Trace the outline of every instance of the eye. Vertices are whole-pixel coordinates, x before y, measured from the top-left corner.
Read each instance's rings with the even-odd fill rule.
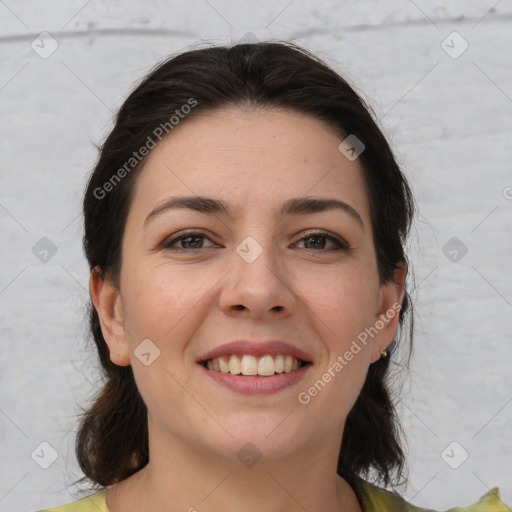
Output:
[[[206,235],[200,232],[187,232],[180,235],[172,237],[168,239],[162,244],[162,248],[170,248],[178,250],[200,249],[204,247],[202,240],[206,239],[210,240]],[[182,246],[174,247],[177,243],[182,244]]]
[[[318,249],[322,250],[325,249],[326,241],[327,241],[334,245],[334,249],[329,250],[349,250],[349,246],[343,241],[337,237],[328,233],[329,232],[318,231],[320,232],[313,232],[309,233],[304,238],[300,239],[298,243],[305,241],[306,244],[311,244],[313,247],[304,247],[307,249],[311,248],[314,249]]]
[[[298,243],[304,243],[311,246],[304,249],[313,249],[315,252],[322,251],[350,250],[348,244],[328,232],[318,231],[308,233],[305,237],[301,238]],[[208,247],[204,245],[204,240],[208,240],[211,242],[210,238],[203,233],[195,231],[190,231],[171,237],[163,242],[162,248],[183,251],[188,251],[196,249],[202,249]],[[329,243],[333,246],[330,250],[325,248]],[[210,245],[212,248],[214,245]]]

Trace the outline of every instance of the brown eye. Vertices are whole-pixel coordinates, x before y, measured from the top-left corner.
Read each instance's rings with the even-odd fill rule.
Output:
[[[334,248],[328,249],[326,250],[346,250],[349,248],[348,245],[336,237],[326,233],[322,232],[315,232],[309,234],[301,239],[299,243],[304,241],[306,249],[320,250],[324,250],[327,244],[330,243],[334,245]]]
[[[188,232],[171,238],[165,241],[162,246],[164,248],[180,250],[188,250],[199,249],[204,248],[204,240],[210,240],[205,234],[198,232]],[[177,244],[182,244],[180,245],[173,247]]]

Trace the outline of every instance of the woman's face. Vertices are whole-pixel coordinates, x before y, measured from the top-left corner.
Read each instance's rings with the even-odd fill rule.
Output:
[[[182,123],[152,150],[137,181],[124,232],[119,290],[97,278],[91,279],[91,293],[101,317],[103,331],[114,363],[132,366],[139,391],[148,407],[151,442],[187,444],[231,460],[250,441],[261,455],[269,460],[340,441],[345,419],[360,392],[369,366],[393,339],[398,317],[396,303],[402,300],[403,286],[392,283],[382,287],[378,276],[368,201],[359,160],[349,161],[338,148],[341,140],[325,123],[297,112],[282,109],[253,111],[232,108],[203,113]],[[307,363],[298,370],[287,371],[297,367],[290,355]],[[317,206],[328,200],[336,200],[339,207]],[[171,200],[183,200],[172,208]],[[238,372],[263,375],[232,375]],[[313,197],[320,203],[306,202]]]

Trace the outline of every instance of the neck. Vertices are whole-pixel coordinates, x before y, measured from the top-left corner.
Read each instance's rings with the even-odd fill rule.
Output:
[[[276,512],[303,512],[307,510],[342,510],[348,512],[362,512],[354,492],[348,483],[336,474],[337,454],[320,449],[312,453],[297,453],[289,456],[287,460],[259,461],[249,467],[240,462],[218,457],[196,447],[186,446],[183,440],[178,440],[165,450],[153,449],[150,437],[150,461],[147,466],[133,476],[109,489],[107,496],[107,506],[111,512],[138,512],[145,509],[154,512],[184,511],[193,512],[216,512],[228,510],[243,510],[247,512],[258,512],[265,510]]]

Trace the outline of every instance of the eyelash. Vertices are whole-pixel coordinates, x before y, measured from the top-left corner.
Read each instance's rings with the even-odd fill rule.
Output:
[[[304,241],[306,239],[315,237],[324,238],[334,243],[337,247],[334,249],[319,249],[321,250],[309,249],[315,252],[327,252],[340,250],[343,251],[349,251],[350,247],[345,242],[326,231],[316,231],[305,234],[298,242]],[[209,239],[211,241],[206,234],[196,231],[190,231],[188,232],[183,232],[179,235],[165,240],[162,245],[162,248],[185,252],[197,251],[205,248],[193,249],[171,247],[178,242],[190,237],[200,237]]]

